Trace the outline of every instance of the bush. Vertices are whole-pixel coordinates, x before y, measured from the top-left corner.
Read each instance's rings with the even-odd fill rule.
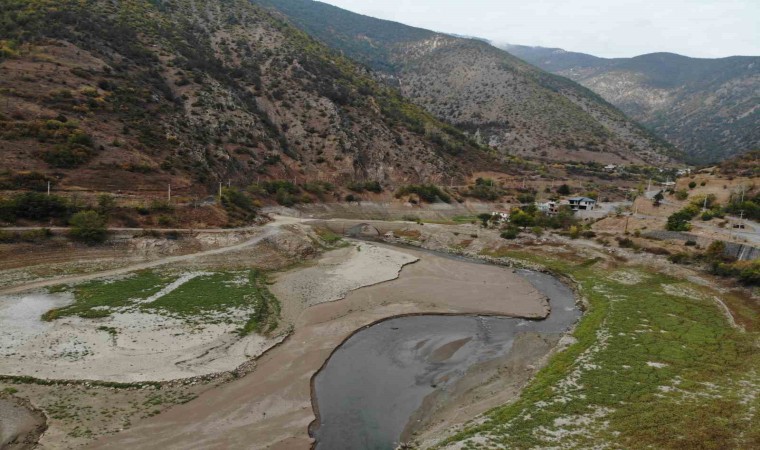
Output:
[[[448,203],[452,202],[450,196],[443,191],[438,186],[431,184],[424,184],[420,185],[409,185],[401,187],[396,193],[396,198],[399,198],[405,195],[415,194],[423,201],[429,203],[433,203],[439,200]]]
[[[71,227],[69,232],[72,238],[79,241],[84,242],[91,245],[103,242],[107,235],[106,221],[103,216],[92,210],[78,212],[73,215],[69,221]]]
[[[693,181],[688,184],[689,189],[694,189],[696,187],[697,183]]]
[[[675,213],[668,217],[666,225],[666,230],[671,231],[688,231],[691,229],[691,225],[689,222],[693,216],[688,210],[682,210]]]
[[[39,220],[65,217],[69,211],[69,207],[68,203],[64,198],[54,195],[49,196],[42,193],[30,192],[16,195],[5,205],[6,213],[16,218],[21,218],[33,220]]]
[[[502,239],[512,240],[517,238],[520,232],[520,231],[517,227],[513,227],[511,226],[507,228],[500,234],[500,235]]]
[[[352,182],[347,185],[348,189],[358,193],[363,193],[361,192],[367,191],[375,193],[381,193],[383,190],[382,186],[379,181],[366,181],[364,182]]]
[[[570,195],[571,191],[569,186],[567,184],[563,184],[559,186],[557,190],[557,193],[561,195]]]
[[[634,241],[629,238],[617,238],[618,243],[619,247],[624,248],[629,248],[633,249],[638,248]]]
[[[681,190],[675,192],[675,196],[678,200],[682,201],[687,199],[689,195],[687,191]]]

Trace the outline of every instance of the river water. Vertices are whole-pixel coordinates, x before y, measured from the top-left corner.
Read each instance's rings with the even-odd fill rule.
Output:
[[[501,317],[421,315],[389,319],[357,332],[336,350],[314,380],[314,386],[319,422],[313,432],[318,450],[346,450],[350,449],[391,450],[395,448],[411,416],[420,406],[424,398],[437,389],[444,389],[461,378],[470,367],[508,354],[517,335],[523,332],[535,332],[547,334],[564,334],[581,315],[572,290],[551,275],[529,271],[517,271],[550,299],[551,313],[544,321]]]

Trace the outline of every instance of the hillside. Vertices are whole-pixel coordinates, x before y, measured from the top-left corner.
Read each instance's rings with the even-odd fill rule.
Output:
[[[657,164],[667,161],[667,155],[677,155],[675,149],[639,126],[594,93],[567,79],[546,73],[483,41],[452,36],[364,16],[311,0],[254,0],[284,13],[292,22],[323,42],[377,71],[377,77],[399,88],[404,95],[441,119],[466,130],[477,140],[507,153],[563,161],[593,161],[606,163],[645,162]]]
[[[77,1],[1,0],[0,5],[0,143],[2,189],[43,188],[51,180],[57,190],[164,191],[169,182],[175,192],[198,196],[216,192],[218,181],[229,181],[243,187],[259,179],[329,180],[338,185],[357,180],[371,180],[389,186],[423,180],[434,181],[465,176],[477,168],[500,166],[489,150],[405,100],[396,91],[371,79],[364,68],[337,54],[261,8],[243,0],[196,2],[189,0]]]
[[[739,56],[717,59],[696,59],[668,53],[649,54],[631,58],[606,59],[580,53],[568,52],[561,49],[507,45],[505,50],[545,70],[574,80],[594,91],[632,117],[682,149],[691,160],[701,163],[718,161],[727,156],[740,154],[760,147],[760,57],[745,57]]]

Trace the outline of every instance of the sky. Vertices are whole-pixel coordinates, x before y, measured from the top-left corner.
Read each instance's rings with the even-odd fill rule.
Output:
[[[760,56],[760,0],[487,0],[321,0],[334,5],[358,13],[437,31],[486,38],[498,44],[505,43],[560,48],[606,57],[627,57],[656,52],[672,52],[688,56],[711,58],[738,55]]]

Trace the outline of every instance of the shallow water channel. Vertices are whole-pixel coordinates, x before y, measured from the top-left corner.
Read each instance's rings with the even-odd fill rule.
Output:
[[[313,432],[318,450],[360,449],[387,450],[395,448],[411,416],[421,405],[425,397],[438,389],[445,389],[461,378],[470,367],[508,354],[517,335],[522,332],[536,332],[544,334],[561,334],[567,331],[580,316],[572,290],[551,275],[529,271],[517,271],[550,299],[551,313],[544,321],[502,317],[422,315],[394,318],[375,324],[354,334],[336,350],[313,381],[319,421]]]

